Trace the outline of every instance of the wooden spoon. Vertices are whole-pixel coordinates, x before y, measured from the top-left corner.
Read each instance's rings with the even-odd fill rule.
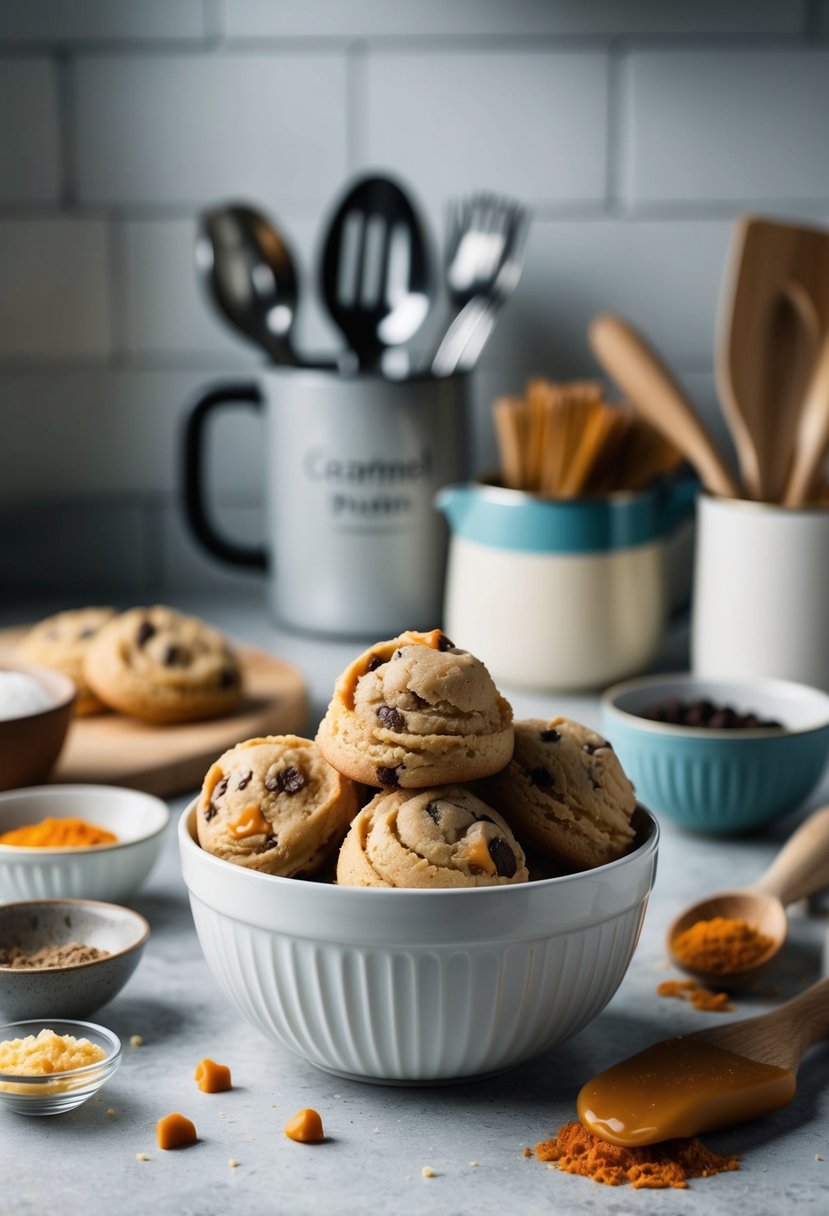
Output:
[[[802,505],[812,499],[829,444],[829,331],[824,337],[804,398],[799,420],[792,463],[783,499],[785,505]]]
[[[800,406],[829,318],[829,230],[743,215],[734,224],[725,279],[716,355],[717,381],[722,407],[736,446],[742,479],[751,498],[776,503],[782,499],[795,442]]]
[[[586,1084],[578,1094],[577,1109],[582,1123],[601,1138],[626,1147],[636,1147],[678,1137],[687,1137],[769,1113],[791,1102],[796,1090],[796,1073],[801,1057],[812,1044],[829,1036],[829,979],[824,979],[777,1009],[763,1015],[696,1034],[661,1041],[601,1073]]]
[[[605,314],[593,319],[588,334],[591,347],[602,366],[629,398],[639,414],[666,439],[682,452],[696,470],[706,488],[714,494],[727,497],[740,497],[739,487],[693,406],[656,352],[635,329],[619,316]]]
[[[751,886],[710,896],[687,909],[670,926],[667,936],[668,950],[675,965],[704,984],[732,989],[749,984],[776,956],[784,945],[787,934],[786,906],[829,885],[829,805],[813,813],[790,838],[766,872]],[[727,974],[689,967],[675,952],[674,944],[678,935],[698,922],[716,917],[743,920],[772,941],[763,955],[749,966]]]

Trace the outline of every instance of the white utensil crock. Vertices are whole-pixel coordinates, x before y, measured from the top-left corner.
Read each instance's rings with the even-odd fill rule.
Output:
[[[699,495],[692,620],[692,669],[696,674],[714,677],[777,677],[805,683],[829,691],[829,628],[826,609],[829,604],[829,508],[792,508],[739,500],[725,500],[703,494]]]

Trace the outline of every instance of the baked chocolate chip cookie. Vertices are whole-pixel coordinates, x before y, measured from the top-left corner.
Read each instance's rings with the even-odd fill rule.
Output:
[[[630,821],[636,805],[635,792],[610,744],[589,728],[559,716],[550,721],[530,720],[515,722],[515,748],[512,762],[500,773],[476,784],[476,788],[504,817],[518,836],[545,856],[576,869],[591,868],[616,859],[628,849],[635,835]]]
[[[527,882],[528,876],[523,852],[503,818],[466,789],[451,785],[414,791],[397,790],[378,793],[355,818],[338,856],[337,881],[339,885],[414,888],[441,888],[493,886]]]
[[[203,784],[196,812],[198,839],[203,848],[226,861],[274,875],[292,877],[316,873],[341,841],[359,807],[357,786],[328,765],[311,740],[293,736],[271,736],[244,741],[223,754],[209,769]]]
[[[74,713],[80,717],[102,712],[106,707],[90,688],[84,676],[85,657],[93,639],[104,624],[115,617],[116,609],[109,607],[87,607],[58,613],[43,620],[30,631],[18,646],[18,653],[25,661],[61,671],[75,683],[77,690]]]
[[[181,614],[168,606],[131,609],[103,625],[91,643],[85,656],[84,673],[88,685],[105,704],[128,715],[153,723],[172,723],[219,717],[235,709],[242,699],[242,674],[237,656],[222,634],[199,619]]]
[[[331,764],[356,781],[380,788],[419,788],[471,780],[496,772],[508,763],[513,749],[512,712],[508,702],[499,694],[483,662],[453,644],[439,629],[427,633],[407,632],[394,639],[374,645],[357,658],[340,677],[316,739],[320,750]]]

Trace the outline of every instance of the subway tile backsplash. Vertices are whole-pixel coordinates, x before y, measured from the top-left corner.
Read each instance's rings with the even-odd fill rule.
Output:
[[[258,575],[224,571],[194,549],[180,507],[181,432],[187,401],[210,380],[254,375],[261,361],[255,348],[230,333],[209,309],[195,276],[193,246],[198,210],[217,199],[249,199],[276,217],[288,234],[302,271],[297,343],[314,353],[335,351],[339,337],[321,305],[317,283],[320,230],[334,197],[350,174],[369,168],[390,169],[412,188],[432,232],[437,270],[448,200],[481,187],[519,196],[535,210],[524,275],[476,374],[470,453],[478,472],[495,461],[490,409],[495,394],[519,390],[529,373],[566,377],[596,374],[584,335],[591,316],[607,308],[622,311],[651,336],[720,434],[713,374],[714,336],[721,278],[732,222],[744,210],[825,221],[829,216],[829,0],[704,0],[685,6],[652,0],[256,0],[38,0],[0,3],[0,448],[6,458],[0,486],[0,595],[8,602],[61,586],[78,595],[109,587],[135,597],[163,589],[261,587]],[[258,421],[250,410],[218,418],[208,455],[217,524],[231,536],[253,541],[261,534],[262,482]],[[443,314],[439,298],[426,343]]]

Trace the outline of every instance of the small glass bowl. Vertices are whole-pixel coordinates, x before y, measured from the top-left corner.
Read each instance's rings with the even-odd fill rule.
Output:
[[[121,1041],[110,1029],[89,1022],[73,1020],[46,1019],[19,1021],[0,1026],[0,1042],[35,1035],[44,1029],[51,1029],[58,1035],[71,1035],[76,1038],[85,1038],[103,1049],[107,1055],[101,1060],[74,1070],[34,1076],[24,1076],[0,1072],[0,1102],[16,1113],[29,1116],[46,1116],[64,1113],[82,1104],[102,1087],[116,1072],[121,1060]]]

